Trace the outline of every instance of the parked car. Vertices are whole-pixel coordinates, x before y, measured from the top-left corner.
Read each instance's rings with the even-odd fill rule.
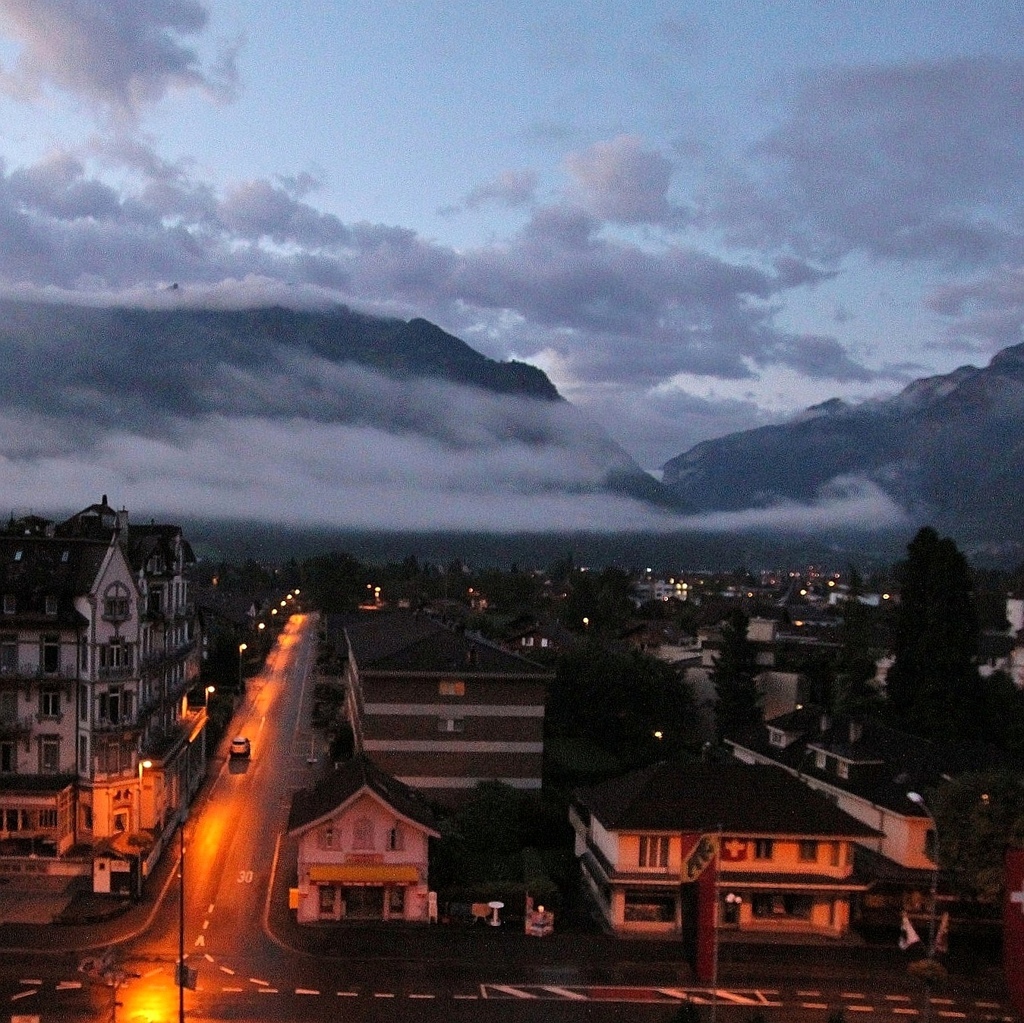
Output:
[[[240,736],[232,739],[229,754],[231,758],[249,758],[251,755],[251,745],[250,740],[246,737]]]

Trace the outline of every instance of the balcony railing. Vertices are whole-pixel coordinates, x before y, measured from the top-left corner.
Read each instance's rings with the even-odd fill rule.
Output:
[[[115,666],[100,666],[98,669],[98,676],[101,680],[120,679],[131,677],[134,673],[134,668],[130,665],[119,665]]]
[[[41,664],[36,662],[13,665],[0,665],[0,677],[27,680],[43,679],[57,682],[64,681],[74,681],[79,677],[78,668],[74,663],[58,665],[54,670],[48,670]]]

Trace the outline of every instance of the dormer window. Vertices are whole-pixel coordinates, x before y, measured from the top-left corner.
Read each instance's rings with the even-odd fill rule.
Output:
[[[769,744],[775,747],[784,748],[786,744],[785,739],[785,735],[780,729],[774,728],[769,728]]]
[[[56,596],[52,595],[47,595],[45,599],[45,613],[49,616],[56,616],[58,609],[58,600]]]
[[[827,756],[825,752],[821,750],[815,750],[815,767],[821,770],[825,770],[827,765]]]
[[[22,559],[23,555],[23,549],[17,549],[14,555],[14,561],[19,563]]]
[[[3,614],[16,614],[17,604],[15,594],[3,594]]]
[[[837,776],[843,779],[849,779],[849,762],[845,760],[840,759],[837,760],[836,769]]]

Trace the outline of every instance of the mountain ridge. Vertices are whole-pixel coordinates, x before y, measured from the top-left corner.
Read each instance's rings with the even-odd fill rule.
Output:
[[[838,480],[861,480],[876,487],[904,511],[909,521],[928,522],[956,536],[976,542],[1009,540],[1021,536],[1024,524],[1024,350],[1024,343],[1001,350],[986,367],[962,366],[949,373],[914,380],[894,397],[852,405],[835,398],[806,410],[789,421],[702,442],[664,464],[662,482],[691,513],[765,507],[785,501],[812,502]]]

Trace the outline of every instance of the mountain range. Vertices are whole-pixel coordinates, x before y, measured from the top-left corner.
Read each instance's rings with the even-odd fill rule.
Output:
[[[78,463],[73,480],[115,491],[122,482],[145,481],[139,497],[151,506],[173,490],[179,507],[199,515],[260,521],[361,529],[430,529],[643,531],[736,534],[745,551],[757,548],[754,536],[785,535],[839,546],[909,536],[921,524],[931,524],[973,550],[1013,558],[1024,550],[1024,344],[1003,350],[984,368],[965,366],[945,375],[916,380],[895,397],[852,405],[834,398],[786,422],[705,441],[665,464],[660,482],[646,472],[602,428],[563,398],[542,370],[521,362],[492,360],[425,319],[381,318],[344,308],[192,308],[173,293],[152,309],[0,301],[0,459],[13,502],[22,481],[27,501],[43,503],[39,481],[50,480],[52,495],[67,490],[57,474]],[[603,498],[639,500],[651,510],[644,526],[634,504],[618,501],[619,522],[606,524]],[[521,511],[533,500],[532,520]]]
[[[767,507],[786,502],[812,502],[831,489],[861,485],[876,488],[902,511],[909,525],[928,523],[974,549],[1020,546],[1024,525],[1024,344],[1001,350],[986,367],[963,366],[950,373],[916,380],[894,397],[851,405],[836,398],[811,408],[789,422],[741,432],[701,443],[665,464],[662,479],[681,509],[695,513]]]

